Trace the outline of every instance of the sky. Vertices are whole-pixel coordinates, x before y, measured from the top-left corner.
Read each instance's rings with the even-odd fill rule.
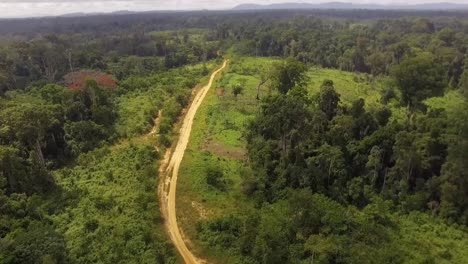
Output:
[[[253,3],[262,4],[292,2],[296,2],[319,3],[337,1],[335,0],[300,0],[296,1],[292,0],[198,0],[0,0],[0,16],[1,18],[58,15],[79,12],[91,13],[96,12],[110,12],[122,10],[137,11],[166,10],[195,10],[206,9],[210,10],[217,9],[228,9],[242,3]],[[394,4],[409,4],[432,3],[446,2],[457,3],[468,3],[468,0],[383,0],[379,1],[373,0],[338,0],[342,2],[365,3]]]

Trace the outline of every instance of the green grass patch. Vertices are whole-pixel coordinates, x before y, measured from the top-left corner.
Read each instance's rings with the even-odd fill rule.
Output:
[[[132,77],[125,80],[120,84],[125,94],[119,97],[117,102],[118,106],[118,120],[116,125],[116,129],[119,135],[125,137],[129,137],[148,132],[154,124],[153,121],[160,109],[175,107],[178,108],[184,107],[188,102],[191,93],[191,89],[199,83],[216,64],[212,61],[206,64],[206,73],[203,64],[191,65],[161,73],[157,73],[146,77]],[[164,115],[169,118],[171,125],[174,118],[179,114],[177,110],[170,116]],[[172,98],[176,98],[175,103],[179,106],[170,106],[166,103]]]
[[[236,261],[236,256],[227,257],[226,252],[214,250],[203,245],[197,238],[197,222],[203,219],[209,219],[219,217],[228,214],[241,214],[247,210],[251,210],[253,206],[241,192],[241,184],[243,176],[247,171],[244,154],[245,143],[242,137],[242,132],[247,121],[253,117],[258,106],[256,95],[258,80],[258,75],[250,75],[260,66],[272,61],[267,59],[242,58],[243,63],[247,63],[249,68],[239,67],[244,65],[232,59],[226,71],[214,83],[196,114],[189,143],[180,168],[177,193],[177,204],[178,218],[185,232],[194,243],[197,253],[216,262],[225,262],[232,263]],[[225,190],[220,190],[208,184],[206,179],[208,168],[221,168],[226,186]],[[235,97],[232,93],[232,85],[243,80],[245,82],[243,93]],[[224,94],[219,97],[215,91],[224,87]],[[262,92],[266,93],[267,89],[263,87]]]

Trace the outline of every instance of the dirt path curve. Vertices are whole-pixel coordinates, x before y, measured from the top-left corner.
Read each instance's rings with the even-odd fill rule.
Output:
[[[205,262],[195,257],[191,251],[188,248],[182,236],[177,223],[176,210],[176,187],[179,168],[186,148],[188,143],[191,132],[194,117],[198,109],[210,88],[216,75],[225,68],[227,61],[226,59],[221,68],[212,73],[212,74],[207,85],[199,90],[185,115],[181,128],[178,142],[167,165],[166,171],[160,171],[160,175],[166,175],[163,182],[162,180],[158,190],[162,210],[165,221],[166,227],[173,243],[187,264],[197,264]],[[165,160],[163,160],[163,164],[166,162],[170,154],[166,152]],[[164,170],[163,166],[160,168]]]

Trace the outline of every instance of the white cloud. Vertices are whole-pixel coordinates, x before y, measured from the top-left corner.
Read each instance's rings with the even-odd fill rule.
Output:
[[[21,17],[34,16],[59,15],[68,13],[83,12],[89,13],[96,12],[109,12],[121,10],[141,11],[156,10],[176,10],[199,9],[219,9],[228,8],[235,5],[236,1],[227,0],[214,2],[210,1],[171,0],[0,0],[0,17]]]
[[[21,17],[34,16],[59,15],[68,13],[83,12],[89,13],[96,12],[109,12],[121,10],[139,11],[158,10],[182,10],[205,9],[224,9],[229,8],[241,3],[258,3],[262,4],[288,2],[302,2],[317,3],[330,2],[335,0],[250,0],[155,0],[0,0],[0,17]],[[406,4],[429,3],[434,3],[443,2],[440,0],[384,0],[377,3],[382,4]],[[343,2],[368,3],[376,3],[376,0],[342,0]],[[452,0],[449,2],[458,3],[466,3],[468,0]]]

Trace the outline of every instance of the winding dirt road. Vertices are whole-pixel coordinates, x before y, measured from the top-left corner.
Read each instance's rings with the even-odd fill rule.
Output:
[[[179,138],[176,146],[168,163],[167,162],[170,152],[166,153],[165,159],[163,160],[160,173],[161,176],[165,175],[165,178],[160,183],[158,190],[163,215],[165,219],[165,224],[173,243],[187,264],[195,264],[204,263],[203,261],[195,257],[191,251],[188,248],[182,236],[177,222],[176,211],[176,187],[179,168],[188,143],[191,132],[193,121],[196,113],[198,109],[210,88],[216,75],[225,68],[227,64],[227,60],[225,60],[220,68],[211,74],[208,84],[199,90],[185,115],[180,132]],[[164,172],[165,165],[167,166]]]

